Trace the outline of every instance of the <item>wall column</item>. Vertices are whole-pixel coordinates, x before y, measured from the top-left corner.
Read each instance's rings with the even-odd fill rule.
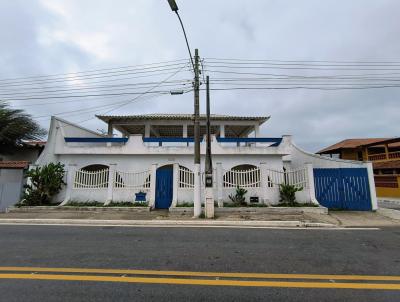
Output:
[[[65,205],[66,204],[71,200],[72,192],[74,185],[75,176],[76,172],[76,164],[70,164],[68,165],[67,174],[67,179],[66,184],[67,182],[66,189],[66,194],[64,199],[60,205],[61,206]],[[31,170],[31,165],[30,168]]]
[[[223,163],[220,162],[216,163],[216,179],[217,193],[217,197],[218,207],[223,207],[223,175],[222,164]]]
[[[156,187],[156,180],[157,164],[152,164],[151,168],[150,185],[150,191],[149,206],[152,208],[156,207],[155,206]]]
[[[313,170],[313,166],[311,163],[307,163],[305,164],[308,186],[310,197],[311,204],[312,203],[318,205],[319,205],[319,203],[316,198],[315,191],[315,187]]]
[[[385,151],[385,156],[388,161],[389,158],[389,153],[388,144],[386,144],[384,145]]]
[[[183,133],[182,137],[185,138],[189,137],[188,136],[188,126],[187,124],[183,124]]]
[[[268,178],[267,167],[266,163],[260,163],[260,179],[261,197],[262,203],[267,204],[271,203],[270,202],[268,194]]]
[[[109,174],[108,183],[107,194],[107,198],[104,204],[105,205],[107,205],[113,201],[113,195],[114,183],[114,179],[116,168],[116,164],[109,164]]]
[[[177,205],[178,197],[179,179],[179,165],[178,163],[174,163],[173,166],[173,192],[172,203],[171,207],[176,207]]]
[[[373,166],[371,162],[367,162],[366,165],[368,173],[368,177],[369,185],[370,189],[371,201],[372,210],[376,211],[378,208],[377,198],[376,191],[375,183],[374,179]]]

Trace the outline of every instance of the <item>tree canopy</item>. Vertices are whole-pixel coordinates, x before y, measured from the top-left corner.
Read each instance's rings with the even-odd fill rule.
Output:
[[[46,132],[38,123],[34,121],[30,115],[25,113],[23,110],[10,108],[7,103],[0,103],[0,154],[4,154],[11,153],[19,147],[23,145],[23,140],[38,140],[42,138],[46,133]]]

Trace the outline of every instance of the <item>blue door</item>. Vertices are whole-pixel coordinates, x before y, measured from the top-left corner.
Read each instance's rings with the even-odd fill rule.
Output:
[[[173,194],[173,166],[165,166],[157,169],[156,176],[156,191],[155,204],[155,208],[162,209],[167,209],[171,206]]]
[[[322,169],[314,169],[315,194],[318,201],[324,206],[328,208],[350,210],[367,211],[372,209],[369,183],[367,169],[365,168],[326,168]]]

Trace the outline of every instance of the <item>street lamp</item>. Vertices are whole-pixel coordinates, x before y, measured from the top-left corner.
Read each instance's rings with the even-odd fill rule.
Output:
[[[176,13],[182,28],[190,58],[194,74],[194,114],[193,118],[194,122],[194,217],[199,217],[201,214],[201,193],[200,189],[201,185],[200,170],[200,139],[199,108],[199,89],[200,85],[199,80],[199,57],[197,48],[195,51],[194,62],[191,52],[186,33],[183,23],[178,12],[178,7],[175,0],[168,0],[171,10]]]

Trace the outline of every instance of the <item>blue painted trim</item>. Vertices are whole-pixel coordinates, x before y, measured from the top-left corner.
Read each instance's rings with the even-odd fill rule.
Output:
[[[65,137],[65,142],[69,142],[88,143],[105,143],[109,142],[114,143],[126,143],[128,140],[128,138],[124,138],[104,137]]]
[[[217,141],[221,143],[238,143],[242,142],[246,143],[269,142],[274,143],[270,146],[279,146],[282,141],[282,138],[223,138],[219,137],[218,139],[217,137]]]
[[[173,137],[163,137],[165,138],[157,137],[145,137],[144,139],[143,137],[143,142],[165,143],[174,142],[188,143],[192,143],[194,142],[194,138]]]

